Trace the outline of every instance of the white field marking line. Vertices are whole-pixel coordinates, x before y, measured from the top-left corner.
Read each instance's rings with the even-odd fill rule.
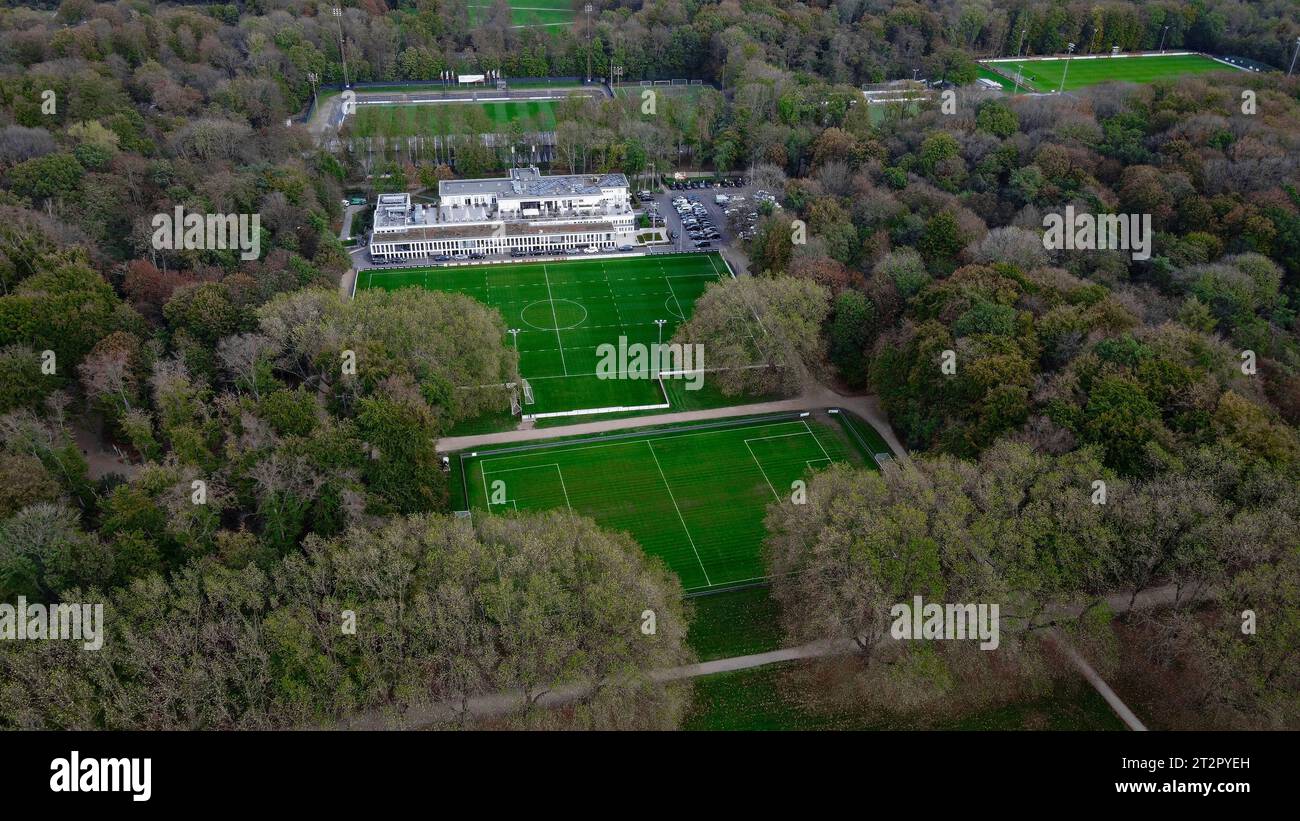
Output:
[[[689,432],[675,436],[669,435],[643,439],[629,439],[580,447],[557,450],[547,450],[541,451],[546,455],[584,451],[594,449],[624,445],[631,445],[649,442],[690,438],[697,436],[713,435],[747,429],[752,430],[758,430],[782,425],[795,424],[794,419],[780,422],[770,423],[760,425],[732,427],[715,430]],[[489,458],[479,457],[479,465],[484,466],[491,461],[504,461],[517,458],[528,453]],[[793,435],[804,435],[801,431]]]
[[[815,434],[808,425],[807,420],[801,420],[809,434],[818,445],[822,451],[826,460],[828,461],[832,461],[828,453],[817,438]]]
[[[567,377],[567,366],[565,362],[563,346],[558,325],[558,317],[556,313],[554,300],[551,291],[551,287],[545,265],[543,265],[543,272],[547,288],[548,298],[552,307],[553,321],[556,327],[555,331],[556,335],[562,362],[562,368]]]
[[[761,464],[754,454],[750,445],[750,440],[746,439],[745,442],[746,447],[759,470],[772,492],[776,501],[780,502],[780,498]]]
[[[752,581],[768,580],[771,576],[756,576],[743,579],[729,580],[720,582],[716,585],[710,585],[687,588],[683,588],[683,592],[691,592],[699,590],[704,590],[713,587],[722,585],[741,584]]]
[[[487,487],[487,476],[504,473],[550,467],[554,467],[557,471],[564,496],[566,501],[566,505],[571,512],[573,510],[567,493],[567,488],[564,481],[561,466],[557,463],[546,463],[548,464],[534,465],[489,471],[484,471],[483,476],[484,480],[485,492]],[[490,509],[491,504],[489,496],[488,503]],[[512,499],[506,501],[515,501]]]
[[[692,536],[686,524],[669,485],[650,440],[645,440],[655,462],[677,514],[690,543],[699,565],[704,574],[707,586],[713,586],[700,557]]]
[[[670,296],[677,305],[677,315],[685,321],[684,309],[679,300],[676,296],[670,280],[667,278],[666,271],[664,271],[664,279],[670,291]],[[658,263],[662,272],[663,270],[663,264],[662,261]]]
[[[821,448],[820,444],[805,423],[806,432],[798,432],[762,437],[749,438],[744,440],[746,446],[755,462],[758,466],[778,502],[781,500],[760,462],[756,457],[749,443],[753,441],[760,441],[799,436],[810,435]],[[823,461],[834,462],[828,455],[821,459],[805,460],[805,464],[811,467],[813,461],[819,462]],[[822,448],[823,454],[827,452]]]
[[[619,327],[622,336],[627,336],[627,330],[619,307],[618,300],[613,291],[608,272],[603,260],[601,262],[601,268],[604,279],[604,283],[608,291],[619,322],[619,326],[603,326],[606,327]],[[593,283],[598,282],[593,280]]]

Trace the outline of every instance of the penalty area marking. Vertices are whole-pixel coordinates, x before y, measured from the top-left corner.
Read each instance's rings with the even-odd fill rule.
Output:
[[[744,443],[752,458],[772,492],[776,501],[781,502],[780,497],[762,465],[752,450],[750,442],[761,441],[809,435],[821,448],[824,455],[826,451],[804,421],[806,432],[798,432],[745,439]],[[822,458],[804,460],[805,464],[811,468],[814,462],[834,462],[827,454]]]
[[[490,511],[492,505],[490,493],[488,489],[488,476],[511,472],[554,467],[558,475],[567,508],[572,512],[572,507],[568,496],[561,466],[557,463],[551,463],[539,465],[533,465],[514,468],[506,468],[489,472],[482,468],[484,463],[480,463],[485,493],[485,500]],[[517,503],[514,499],[506,499],[515,504],[515,509],[518,510]]]

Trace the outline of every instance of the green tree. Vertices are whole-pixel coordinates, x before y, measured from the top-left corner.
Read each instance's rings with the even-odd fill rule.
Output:
[[[17,194],[37,201],[67,198],[75,192],[80,184],[85,170],[76,157],[68,153],[55,153],[21,162],[10,169],[8,176],[9,187]]]
[[[812,281],[783,276],[733,278],[712,285],[696,303],[692,317],[678,328],[673,343],[703,345],[706,384],[710,383],[729,396],[739,395],[794,394],[823,371],[827,355],[822,330],[829,312],[829,293]]]
[[[1006,138],[1019,131],[1019,120],[1017,114],[1001,102],[991,101],[984,104],[979,108],[976,118],[976,124],[977,128],[1001,138]]]
[[[866,357],[878,331],[877,324],[878,320],[874,303],[859,291],[845,290],[836,299],[832,318],[828,331],[830,360],[838,369],[841,377],[849,386],[860,387],[866,382]]]
[[[402,514],[446,509],[447,480],[439,468],[435,445],[438,430],[435,420],[426,405],[369,397],[360,402],[356,421],[359,435],[370,448],[370,459],[365,463],[364,472],[368,487],[382,499],[387,507]]]
[[[679,581],[624,534],[605,533],[586,518],[558,513],[464,519],[431,515],[392,519],[330,539],[308,537],[302,548],[262,570],[255,564],[232,569],[210,559],[195,560],[168,579],[148,576],[112,593],[105,610],[107,635],[100,653],[61,652],[57,642],[2,642],[0,656],[6,686],[0,689],[0,726],[8,728],[270,729],[309,726],[467,726],[475,717],[461,711],[474,696],[503,696],[487,725],[524,728],[671,729],[679,723],[688,705],[689,687],[656,682],[650,672],[688,663],[686,614]],[[573,687],[573,698],[560,709],[545,709],[538,698]],[[80,683],[66,692],[50,693],[50,678]],[[356,632],[339,629],[343,610],[357,615]],[[641,630],[646,610],[656,614],[653,633]]]

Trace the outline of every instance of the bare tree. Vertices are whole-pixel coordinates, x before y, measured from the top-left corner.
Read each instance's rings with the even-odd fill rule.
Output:
[[[267,336],[256,333],[245,333],[224,338],[218,344],[217,355],[224,369],[229,373],[237,389],[247,389],[255,400],[260,400],[262,393],[258,370],[263,367],[269,368],[273,360],[279,355],[281,348],[279,343]]]

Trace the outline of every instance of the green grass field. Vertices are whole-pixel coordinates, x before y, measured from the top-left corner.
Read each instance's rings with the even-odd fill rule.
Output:
[[[1157,55],[1151,56],[1111,57],[1064,59],[1005,61],[985,65],[996,65],[1001,72],[1013,78],[1020,69],[1024,79],[1032,86],[1029,91],[1052,92],[1061,88],[1062,75],[1065,79],[1064,89],[1070,90],[1108,82],[1148,83],[1155,80],[1213,71],[1229,71],[1231,67],[1199,55]]]
[[[766,652],[779,649],[783,641],[779,621],[779,608],[766,584],[695,597],[691,601],[694,612],[691,620],[688,638],[689,645],[700,661]]]
[[[991,730],[1120,731],[1126,729],[1101,696],[1085,685],[1062,682],[1040,698],[982,710],[963,716],[933,721],[922,715],[908,717],[881,715],[865,709],[819,707],[786,680],[799,667],[809,668],[816,663],[804,661],[773,665],[694,679],[693,705],[682,727],[687,730],[777,730],[800,731],[825,730],[948,730],[987,731]]]
[[[836,460],[870,464],[843,424],[832,417],[786,415],[635,431],[601,437],[462,454],[460,473],[469,509],[495,512],[565,508],[593,517],[601,526],[630,533],[648,554],[660,557],[679,577],[688,593],[758,581],[766,575],[761,553],[765,507],[775,501],[790,502],[792,482]]]
[[[654,320],[666,320],[661,337],[666,343],[709,285],[730,274],[717,254],[667,254],[608,259],[404,269],[400,270],[368,269],[358,275],[357,289],[417,287],[467,294],[500,311],[508,328],[518,328],[519,371],[531,386],[534,402],[524,406],[524,413],[534,414],[594,408],[630,407],[661,404],[666,400],[657,379],[602,379],[597,377],[597,347],[604,343],[618,346],[620,337],[627,337],[627,345],[657,343],[660,334]]]
[[[470,133],[502,133],[511,123],[519,122],[525,132],[555,130],[555,100],[512,100],[497,102],[462,102],[384,105],[359,105],[350,124],[351,135],[359,137],[379,136],[394,137],[419,136],[441,136]]]
[[[509,0],[512,13],[512,23],[516,26],[556,26],[572,24],[577,16],[570,0]],[[490,4],[481,0],[471,0],[469,4],[470,23],[477,24],[490,8]]]

